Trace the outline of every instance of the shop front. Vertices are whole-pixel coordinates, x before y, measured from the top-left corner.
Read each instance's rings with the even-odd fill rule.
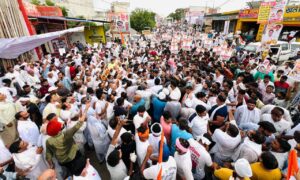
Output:
[[[225,34],[232,33],[230,32],[234,33],[236,27],[238,16],[238,11],[234,11],[230,12],[225,12],[221,14],[221,13],[210,15],[204,18],[211,18],[212,20],[212,29],[216,31],[217,32],[221,32]]]
[[[258,32],[259,28],[259,24],[257,24],[257,19],[259,10],[257,9],[244,9],[246,10],[241,10],[239,13],[239,18],[237,22],[236,31],[241,31],[242,36],[248,41],[254,41]]]
[[[296,41],[300,42],[300,5],[295,5],[293,6],[286,6],[283,21],[283,27],[281,35],[279,38],[282,40],[289,40],[293,38],[296,38]]]

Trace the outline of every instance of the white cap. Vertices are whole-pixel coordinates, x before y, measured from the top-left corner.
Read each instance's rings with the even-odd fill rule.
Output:
[[[162,130],[162,126],[158,123],[154,123],[151,127],[151,131],[153,135],[157,137],[161,135]],[[154,125],[158,125],[160,128],[160,132],[155,133],[154,131],[153,133],[153,129]]]
[[[59,89],[56,87],[51,86],[48,90],[49,92]]]
[[[166,98],[166,94],[164,92],[160,92],[158,95],[158,97],[160,100],[164,100]]]
[[[246,159],[242,158],[240,159],[239,159],[235,162],[234,167],[235,170],[238,175],[239,176],[244,178],[245,177],[252,177],[252,172],[251,167],[249,163]]]
[[[28,97],[23,97],[19,98],[19,101],[29,101],[31,99]]]
[[[205,137],[202,135],[203,136],[198,136],[196,137],[196,141],[200,141],[201,140],[203,144],[210,145],[211,144],[210,140]]]
[[[243,83],[239,83],[238,85],[241,90],[246,90],[247,89],[245,85]]]

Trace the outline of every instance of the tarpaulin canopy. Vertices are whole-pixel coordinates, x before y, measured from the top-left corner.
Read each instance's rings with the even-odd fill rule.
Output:
[[[67,33],[77,32],[81,32],[85,31],[83,26],[80,27],[72,28],[60,31],[59,31],[48,33],[38,35],[28,36],[19,37],[6,39],[4,38],[0,38],[0,58],[8,59],[12,59],[16,58],[20,55],[37,47],[45,43],[61,36]]]

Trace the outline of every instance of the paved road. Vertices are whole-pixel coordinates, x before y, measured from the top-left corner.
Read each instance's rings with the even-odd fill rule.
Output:
[[[108,180],[110,179],[110,175],[107,169],[106,164],[107,163],[104,163],[100,164],[96,156],[95,151],[91,150],[86,150],[86,155],[88,159],[89,157],[90,161],[90,162],[93,166],[98,172],[100,175],[102,180]]]

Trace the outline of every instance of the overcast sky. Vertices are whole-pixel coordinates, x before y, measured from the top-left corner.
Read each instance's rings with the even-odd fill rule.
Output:
[[[225,2],[229,2],[221,6],[221,12],[227,11],[238,10],[245,7],[245,0],[130,0],[130,10],[133,10],[138,7],[139,8],[143,8],[151,10],[160,15],[165,16],[166,16],[178,8],[185,8],[191,6],[206,6],[206,3],[208,7],[218,7],[224,3]]]

